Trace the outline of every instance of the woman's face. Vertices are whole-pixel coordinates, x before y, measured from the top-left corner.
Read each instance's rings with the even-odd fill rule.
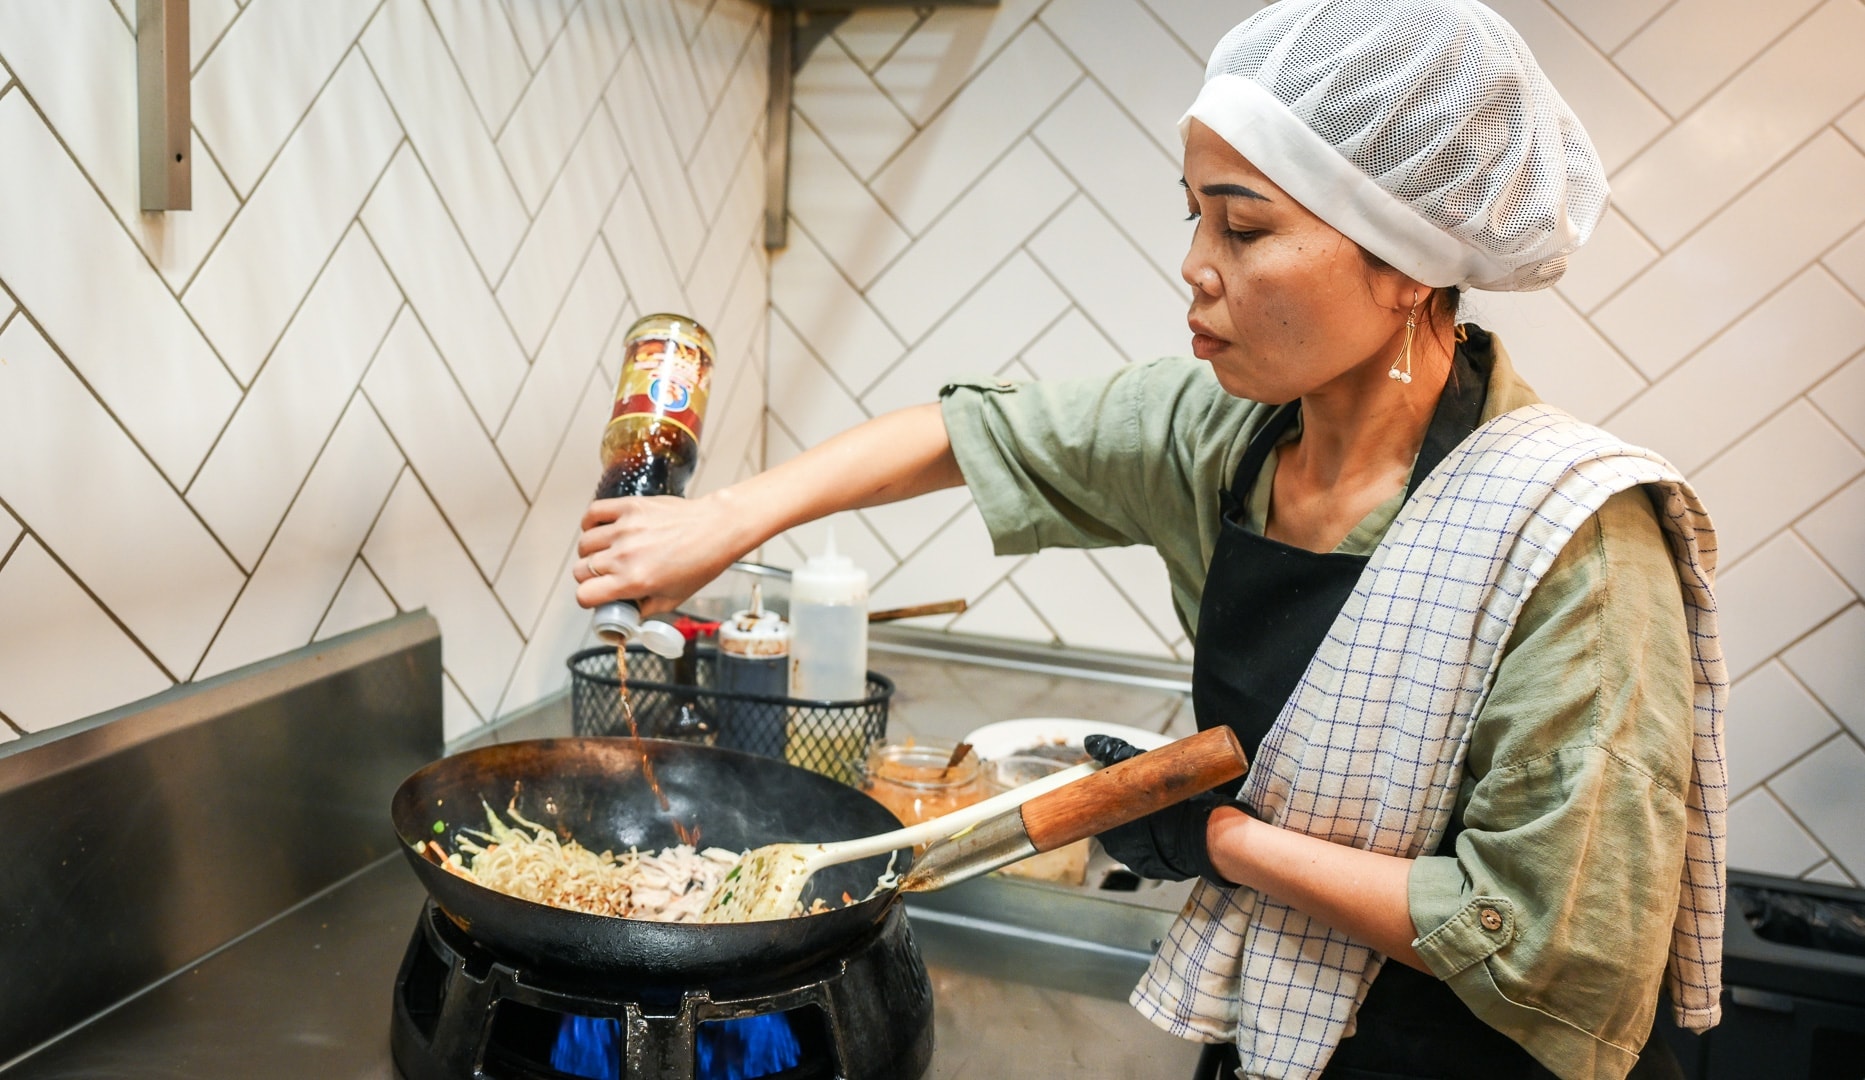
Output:
[[[1198,224],[1181,272],[1193,291],[1188,317],[1195,355],[1211,363],[1221,386],[1231,394],[1275,405],[1330,389],[1385,382],[1411,302],[1410,283],[1400,274],[1371,269],[1355,244],[1291,198],[1209,128],[1193,120],[1185,148],[1184,179],[1189,207]]]

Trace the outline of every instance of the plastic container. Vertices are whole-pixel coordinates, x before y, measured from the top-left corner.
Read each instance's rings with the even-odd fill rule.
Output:
[[[1042,853],[1004,867],[998,872],[1006,875],[1077,886],[1084,884],[1090,855],[1090,839],[1083,839],[1048,852]],[[1034,755],[1012,755],[987,761],[983,768],[983,780],[988,795],[1005,792],[1071,767],[1070,763],[1050,757]]]
[[[884,744],[875,748],[868,758],[862,790],[887,807],[907,826],[947,814],[986,798],[979,759],[970,754],[948,769],[947,764],[958,744],[942,742]]]
[[[846,702],[860,698],[866,689],[868,575],[849,558],[836,552],[832,531],[825,549],[793,572],[790,584],[791,659],[789,689],[790,697],[817,702]],[[832,736],[812,727],[811,716],[796,712],[789,723],[788,739],[791,744],[822,744]],[[851,773],[861,760],[864,746],[851,742],[830,752],[850,763]]]
[[[717,689],[766,700],[721,699],[717,704],[720,746],[754,752],[772,744],[784,746],[788,717],[765,702],[789,697],[791,627],[782,617],[763,607],[761,587],[754,583],[750,606],[723,621],[718,628]]]

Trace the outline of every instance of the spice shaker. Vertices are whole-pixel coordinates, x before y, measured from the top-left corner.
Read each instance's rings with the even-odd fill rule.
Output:
[[[760,696],[768,700],[743,700],[721,695],[717,700],[719,746],[772,756],[781,756],[786,742],[786,708],[777,700],[789,695],[791,627],[780,615],[762,606],[761,583],[753,581],[749,606],[720,623],[717,638],[718,644],[716,684],[719,691]]]

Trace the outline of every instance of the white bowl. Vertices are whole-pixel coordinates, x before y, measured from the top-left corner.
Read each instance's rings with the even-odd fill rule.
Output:
[[[1085,735],[1102,734],[1121,738],[1143,750],[1157,749],[1173,741],[1168,736],[1125,725],[1071,718],[1023,718],[998,722],[982,726],[967,734],[962,740],[971,744],[979,759],[986,760],[1007,756],[1045,745],[1082,746]]]

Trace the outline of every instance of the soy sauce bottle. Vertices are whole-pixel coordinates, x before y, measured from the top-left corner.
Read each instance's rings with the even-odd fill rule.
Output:
[[[663,313],[644,316],[634,323],[625,335],[623,361],[612,413],[601,440],[602,476],[596,492],[597,499],[649,495],[682,496],[696,466],[701,426],[710,391],[714,346],[709,332],[687,316]],[[668,623],[644,620],[635,602],[624,600],[601,605],[593,615],[594,629],[603,640],[619,647],[638,641],[655,654],[671,659],[681,656],[686,642],[682,634]]]

